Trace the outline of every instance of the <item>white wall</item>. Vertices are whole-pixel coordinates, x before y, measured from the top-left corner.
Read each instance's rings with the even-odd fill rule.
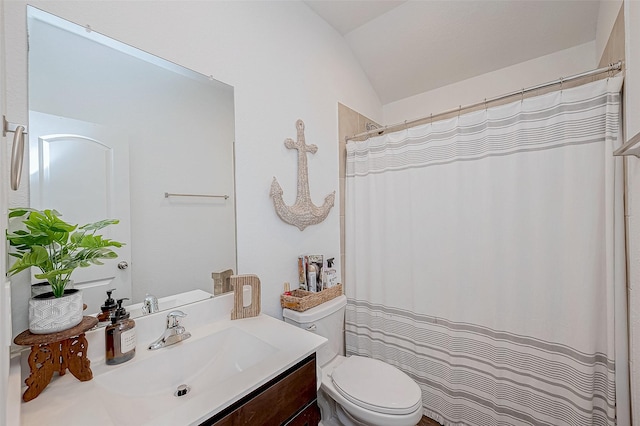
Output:
[[[553,80],[595,68],[595,41],[581,45],[485,74],[426,92],[398,101],[384,105],[383,110],[384,124],[389,125],[424,117],[462,106],[480,102],[484,99],[502,95]]]
[[[623,2],[619,0],[606,0],[600,2],[595,41],[580,45],[472,78],[458,82],[391,103],[383,105],[383,114],[384,124],[389,125],[424,117],[464,105],[480,102],[484,99],[508,93],[549,81],[583,72],[597,67]]]
[[[627,228],[629,303],[630,347],[631,393],[632,418],[634,425],[640,425],[640,195],[640,159],[633,157],[627,157]],[[624,3],[625,27],[626,72],[624,93],[625,99],[625,134],[628,139],[640,132],[640,2],[634,1],[628,1]]]
[[[35,1],[30,4],[145,50],[230,84],[235,87],[236,147],[237,170],[238,268],[241,273],[255,273],[261,278],[263,311],[277,317],[281,314],[279,299],[284,281],[297,282],[296,258],[300,253],[321,253],[339,259],[339,205],[335,206],[325,222],[302,231],[283,222],[276,216],[269,194],[271,181],[275,175],[283,187],[286,203],[293,204],[296,191],[296,153],[286,149],[282,142],[287,138],[296,136],[295,122],[299,117],[306,122],[306,142],[318,145],[318,153],[309,157],[311,195],[316,204],[321,204],[324,196],[338,188],[337,102],[348,104],[377,120],[381,118],[381,106],[367,79],[341,37],[301,2],[222,2],[56,1]],[[15,120],[27,120],[26,96],[25,1],[6,1],[7,76],[10,94],[8,108]]]

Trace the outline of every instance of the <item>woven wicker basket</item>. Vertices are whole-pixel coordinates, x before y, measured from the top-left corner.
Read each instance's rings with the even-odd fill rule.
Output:
[[[342,294],[342,284],[339,284],[331,288],[316,293],[298,289],[292,291],[290,296],[288,295],[281,295],[281,307],[290,309],[301,312],[307,310],[339,296]]]

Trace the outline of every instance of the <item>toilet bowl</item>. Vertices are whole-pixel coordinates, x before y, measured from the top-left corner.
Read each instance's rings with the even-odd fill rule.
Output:
[[[346,357],[342,355],[344,350],[343,337],[344,314],[347,298],[343,295],[302,313],[284,308],[283,315],[286,322],[327,337],[328,342],[317,351],[317,365],[321,371],[320,388],[318,399],[324,425],[365,426],[415,426],[422,417],[421,389],[410,377],[395,367],[380,360],[358,356]]]
[[[412,426],[417,424],[422,416],[422,404],[420,388],[410,377],[396,368],[390,365],[378,360],[356,356],[347,357],[337,356],[328,364],[322,367],[322,377],[321,388],[336,404],[336,414],[341,423],[346,426],[357,425],[380,426]]]

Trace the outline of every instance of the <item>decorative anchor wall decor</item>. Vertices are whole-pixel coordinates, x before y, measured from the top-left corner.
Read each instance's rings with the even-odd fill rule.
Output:
[[[297,136],[297,141],[294,142],[291,138],[287,138],[284,143],[288,149],[298,149],[298,172],[297,195],[296,200],[293,206],[288,206],[284,203],[282,195],[283,191],[275,176],[271,186],[270,195],[273,199],[275,210],[279,217],[286,223],[296,226],[302,231],[308,226],[320,223],[328,216],[329,212],[334,205],[335,195],[335,191],[325,197],[324,203],[321,207],[315,206],[311,200],[308,179],[307,152],[314,154],[318,151],[317,145],[306,145],[304,133],[305,126],[302,120],[296,120]]]

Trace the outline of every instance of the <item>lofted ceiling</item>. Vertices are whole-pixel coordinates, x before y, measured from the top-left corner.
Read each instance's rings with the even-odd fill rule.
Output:
[[[595,40],[599,6],[599,1],[577,0],[420,0],[398,1],[370,0],[305,0],[307,5],[337,30],[344,38],[363,68],[383,105],[459,81]]]

